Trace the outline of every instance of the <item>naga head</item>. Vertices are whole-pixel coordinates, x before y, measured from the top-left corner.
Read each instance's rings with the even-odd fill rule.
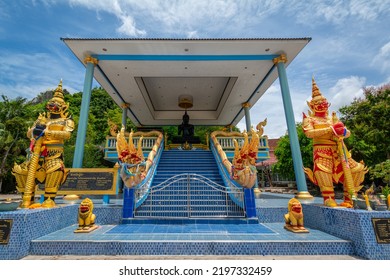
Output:
[[[312,98],[310,102],[308,102],[308,105],[313,113],[319,113],[326,114],[327,113],[330,106],[330,103],[328,103],[327,99],[322,95],[313,77],[312,80]]]
[[[64,98],[62,88],[62,80],[61,80],[54,93],[52,98],[47,102],[46,107],[50,115],[57,115],[61,117],[66,118],[67,116],[67,111],[69,106],[64,100]]]

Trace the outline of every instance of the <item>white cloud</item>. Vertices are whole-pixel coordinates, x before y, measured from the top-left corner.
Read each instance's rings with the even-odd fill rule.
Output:
[[[267,118],[267,124],[264,128],[264,135],[267,135],[270,139],[274,138],[278,138],[286,133],[287,128],[280,89],[279,85],[277,82],[272,85],[258,101],[257,103],[253,105],[250,109],[250,113],[251,123],[254,128],[259,122],[260,122]],[[246,130],[246,126],[245,117],[244,117],[237,126],[241,131]]]
[[[388,12],[389,10],[389,3],[388,1],[378,0],[351,0],[349,6],[351,15],[353,16],[355,15],[359,18],[365,20],[371,21],[377,19],[379,15],[379,14]]]
[[[130,15],[132,11],[127,9],[124,5],[128,1],[112,0],[108,1],[104,0],[69,0],[70,6],[83,6],[91,10],[95,10],[98,12],[102,11],[114,15],[121,21],[121,25],[116,30],[119,34],[123,35],[136,37],[139,36],[146,36],[146,31],[137,28],[134,18]]]
[[[3,56],[0,56],[0,73],[4,73],[0,78],[0,94],[4,94],[11,98],[22,96],[28,99],[35,97],[38,93],[55,88],[60,80],[63,79],[64,87],[71,93],[82,90],[83,86],[83,79],[79,78],[83,76],[82,64],[79,69],[75,65],[74,61],[70,61],[63,57],[53,57],[52,54],[42,53],[27,54],[13,53],[3,53]]]
[[[198,32],[196,31],[191,31],[187,32],[187,38],[199,38]]]
[[[226,1],[222,0],[171,1],[161,0],[145,0],[141,1],[133,0],[114,0],[110,1],[102,0],[69,0],[70,6],[81,6],[89,9],[114,15],[120,22],[120,26],[116,30],[119,35],[136,36],[144,36],[157,33],[162,34],[167,34],[186,35],[191,38],[192,34],[199,34],[201,29],[203,35],[211,30],[234,29],[243,32],[240,28],[243,24],[253,24],[253,22],[259,22],[264,17],[276,12],[282,5],[281,1],[269,0],[256,1],[250,0],[245,1],[235,0]]]
[[[137,0],[68,0],[72,6],[82,6],[92,10],[104,12],[116,16],[120,22],[120,26],[115,30],[121,35],[132,36],[136,37],[159,33],[182,35],[191,35],[192,31],[202,35],[213,30],[220,30],[227,27],[232,34],[242,34],[246,27],[251,26],[255,23],[259,23],[276,15],[284,14],[294,19],[296,23],[307,25],[331,23],[337,25],[346,22],[349,17],[355,17],[363,21],[369,21],[377,19],[381,13],[385,14],[390,11],[390,2],[379,0],[352,0],[348,1],[338,0],[329,1],[315,0],[309,2],[298,0],[283,1],[277,0],[189,0],[185,1],[145,0],[141,1]],[[157,26],[158,22],[158,31],[153,29]]]
[[[375,57],[373,60],[373,66],[378,66],[381,70],[383,72],[390,72],[390,42],[389,42],[384,45],[381,48],[379,52]]]
[[[146,35],[146,31],[142,30],[136,28],[136,25],[134,19],[130,16],[126,15],[122,15],[120,16],[122,23],[122,24],[118,29],[117,27],[117,32],[124,35],[137,37],[140,36],[144,36]]]
[[[351,76],[351,77],[339,79],[335,85],[331,88],[330,88],[328,97],[323,92],[323,94],[328,100],[331,104],[330,111],[337,111],[341,107],[349,104],[356,98],[363,97],[363,88],[366,82],[366,78],[362,77]]]
[[[298,22],[302,24],[312,26],[314,25],[330,23],[338,26],[348,24],[354,17],[357,21],[366,22],[377,20],[381,15],[387,15],[390,10],[390,2],[381,0],[351,0],[347,1],[343,0],[337,0],[325,1],[321,0],[303,1],[296,0],[298,1],[290,1],[289,4],[288,10],[290,14],[295,14]]]

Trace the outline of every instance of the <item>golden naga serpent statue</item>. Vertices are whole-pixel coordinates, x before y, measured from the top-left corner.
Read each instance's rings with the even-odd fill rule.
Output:
[[[121,167],[120,175],[126,187],[131,188],[137,185],[146,177],[149,170],[153,163],[153,160],[161,143],[163,137],[162,133],[158,131],[142,132],[138,132],[134,133],[133,131],[130,132],[128,142],[126,139],[125,129],[122,125],[122,128],[117,135],[116,147]],[[149,153],[148,157],[145,161],[142,149],[142,142],[144,137],[150,137],[152,136],[157,136],[156,142]],[[137,137],[140,136],[137,147],[136,148],[133,141],[133,137]]]
[[[257,177],[257,171],[256,166],[257,156],[260,140],[263,133],[263,128],[267,122],[267,118],[264,121],[259,123],[256,127],[257,131],[252,128],[250,132],[251,136],[250,142],[247,132],[240,133],[236,132],[231,132],[215,131],[211,133],[211,138],[215,146],[223,164],[228,171],[232,179],[245,188],[251,188],[255,185]],[[225,153],[216,136],[229,137],[244,137],[244,142],[241,148],[241,150],[236,139],[233,139],[235,149],[234,156],[231,163]]]

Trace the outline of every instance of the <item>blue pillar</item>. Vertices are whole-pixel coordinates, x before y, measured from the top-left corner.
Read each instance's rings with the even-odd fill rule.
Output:
[[[85,142],[88,119],[90,101],[94,69],[94,67],[97,63],[97,60],[91,57],[87,57],[85,61],[86,65],[86,71],[82,99],[77,135],[74,155],[73,162],[73,168],[82,168]]]
[[[293,163],[295,176],[298,190],[297,198],[313,198],[309,193],[307,188],[302,159],[301,153],[296,127],[292,104],[287,78],[285,67],[285,62],[287,62],[287,57],[283,54],[277,58],[273,60],[277,67],[279,78],[283,102],[289,137],[292,154]]]
[[[253,218],[257,217],[256,210],[255,199],[254,192],[253,188],[249,189],[248,188],[244,188],[244,197],[245,207],[247,218]]]
[[[134,214],[133,216],[135,206],[134,203],[135,203],[134,199],[134,195],[135,191],[134,188],[129,188],[125,187],[123,191],[124,191],[123,196],[124,199],[123,204],[123,213],[122,217],[125,218],[133,218]]]
[[[251,128],[251,122],[249,109],[250,107],[250,103],[248,102],[246,102],[242,104],[242,106],[244,109],[245,114],[246,130],[248,132],[250,132]]]
[[[128,104],[124,103],[124,105],[123,103],[121,107],[122,109],[122,124],[125,128],[126,127],[127,119],[127,110],[129,106]]]

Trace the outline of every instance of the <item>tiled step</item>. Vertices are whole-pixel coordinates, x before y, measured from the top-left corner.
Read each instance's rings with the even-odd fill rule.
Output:
[[[161,220],[157,223],[142,223],[115,225],[102,225],[93,232],[86,234],[74,234],[77,225],[73,225],[31,241],[29,255],[106,255],[110,256],[117,255],[199,255],[259,255],[263,256],[272,255],[354,255],[352,242],[338,238],[314,229],[309,229],[309,234],[296,234],[286,231],[283,227],[285,223],[255,224],[229,223],[225,219],[225,223],[196,223],[175,223],[166,222],[170,220]]]

